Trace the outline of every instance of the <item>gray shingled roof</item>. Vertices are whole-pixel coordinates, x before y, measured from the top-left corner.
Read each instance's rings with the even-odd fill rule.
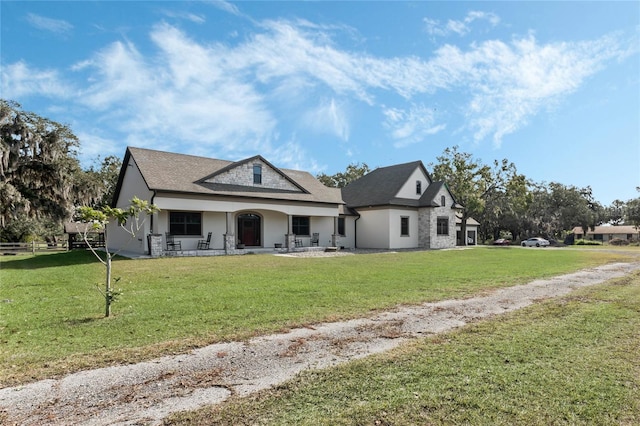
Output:
[[[392,204],[396,195],[409,178],[416,168],[423,167],[421,160],[392,166],[378,168],[359,179],[342,188],[342,198],[349,207],[361,207],[387,205]],[[417,200],[404,200],[407,202],[417,202]],[[401,200],[394,200],[398,202]]]
[[[326,187],[307,172],[287,169],[277,169],[286,177],[308,192],[289,191],[231,185],[204,183],[203,179],[225,168],[232,166],[235,162],[209,158],[140,148],[128,147],[123,163],[123,167],[114,200],[116,202],[120,189],[129,158],[132,158],[138,167],[148,188],[159,192],[180,193],[188,193],[202,195],[219,195],[255,198],[343,204],[339,189]]]
[[[407,163],[380,168],[376,169],[368,174],[344,187],[342,191],[342,196],[347,206],[354,208],[362,207],[391,205],[415,207],[440,207],[440,201],[435,199],[438,193],[446,183],[441,181],[430,184],[419,199],[396,198],[396,195],[418,167],[431,179],[421,160]]]

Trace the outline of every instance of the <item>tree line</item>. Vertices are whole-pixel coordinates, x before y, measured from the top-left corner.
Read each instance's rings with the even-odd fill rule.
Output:
[[[519,240],[534,236],[539,236],[562,241],[567,238],[575,227],[580,227],[584,234],[590,229],[603,224],[636,226],[640,231],[640,197],[626,201],[616,200],[609,206],[605,206],[594,199],[590,186],[582,188],[555,182],[535,182],[518,172],[515,164],[505,159],[488,164],[484,164],[469,153],[462,152],[455,146],[444,150],[435,163],[429,164],[432,180],[445,182],[459,204],[463,206],[460,213],[462,221],[462,234],[466,235],[466,223],[471,217],[480,223],[479,232],[481,241],[490,241],[500,238]],[[331,187],[343,187],[372,170],[366,163],[349,164],[345,171],[333,175],[320,174],[316,177],[324,184]]]
[[[41,239],[55,242],[56,236],[63,235],[63,224],[73,218],[78,207],[85,206],[99,209],[111,203],[122,161],[114,156],[98,159],[88,169],[83,169],[78,158],[79,141],[68,126],[26,111],[16,102],[0,100],[0,241],[13,242]],[[429,167],[434,181],[445,181],[457,202],[464,207],[461,212],[464,228],[468,219],[473,218],[480,223],[480,234],[482,241],[505,237],[517,240],[533,235],[562,240],[576,225],[585,231],[601,224],[640,226],[640,197],[626,201],[616,200],[609,206],[604,206],[595,200],[590,187],[580,188],[555,182],[545,183],[534,182],[518,172],[514,164],[505,159],[487,165],[455,147],[445,149]],[[372,170],[365,162],[347,165],[345,171],[332,175],[320,174],[316,177],[327,186],[341,188]]]

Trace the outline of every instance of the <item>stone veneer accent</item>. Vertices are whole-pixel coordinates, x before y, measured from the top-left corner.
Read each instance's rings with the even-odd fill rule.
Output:
[[[431,217],[432,209],[426,208],[421,208],[418,212],[418,248],[429,248],[431,241]]]
[[[234,252],[236,249],[236,243],[235,234],[224,234],[224,247],[226,252],[229,253]]]
[[[148,237],[149,251],[150,257],[159,257],[163,255],[163,251],[162,234],[151,234]]]
[[[454,210],[450,207],[423,208],[419,210],[418,223],[419,221],[419,240],[418,245],[422,248],[430,248],[434,249],[451,248],[456,246],[456,238],[455,217]],[[437,221],[438,217],[447,217],[449,220],[449,235],[437,235]]]
[[[212,183],[231,184],[236,185],[261,187],[263,188],[294,191],[301,192],[300,189],[271,167],[266,164],[262,161],[256,159],[255,161],[248,162],[240,165],[212,178],[205,182]],[[262,169],[262,184],[254,184],[253,179],[253,165],[261,165]]]

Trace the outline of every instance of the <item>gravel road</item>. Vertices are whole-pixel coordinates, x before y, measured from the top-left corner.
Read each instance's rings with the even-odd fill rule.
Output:
[[[451,300],[401,308],[370,317],[343,322],[329,323],[253,339],[249,341],[217,344],[194,350],[187,354],[163,357],[147,362],[78,372],[56,380],[44,380],[20,386],[0,389],[0,422],[11,425],[121,425],[160,424],[163,418],[172,413],[222,403],[232,395],[246,395],[284,382],[303,370],[324,368],[395,348],[410,339],[450,330],[476,320],[522,308],[543,299],[564,295],[577,288],[597,284],[640,269],[640,263],[617,263],[495,291],[489,294],[462,300]]]

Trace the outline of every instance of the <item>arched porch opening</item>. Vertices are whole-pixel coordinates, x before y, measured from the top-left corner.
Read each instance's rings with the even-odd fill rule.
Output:
[[[243,244],[247,247],[262,247],[262,225],[263,221],[261,216],[253,212],[238,213],[236,222],[237,226],[237,234],[239,243]]]

